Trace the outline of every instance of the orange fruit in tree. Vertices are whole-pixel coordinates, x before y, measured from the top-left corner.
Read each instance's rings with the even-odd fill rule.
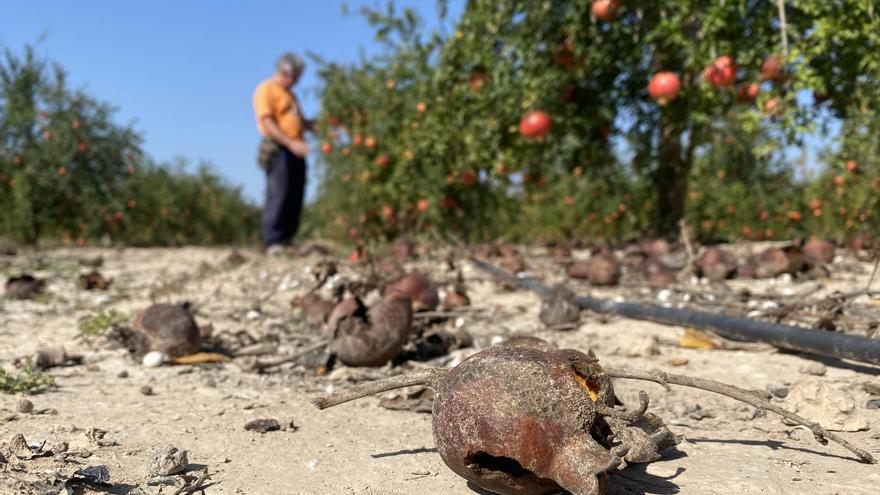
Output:
[[[351,149],[350,148],[346,146],[347,147],[342,148],[341,152],[343,156],[347,157],[350,155],[351,151]]]
[[[816,210],[817,209],[821,208],[822,204],[821,200],[817,198],[813,198],[810,202],[809,205],[810,209]]]
[[[71,128],[73,129],[77,129],[80,127],[80,123],[79,120],[75,119],[74,118],[71,122]]]
[[[127,203],[128,208],[132,209],[136,207],[137,205],[137,201],[133,199],[129,199]]]
[[[378,156],[377,156],[374,161],[377,166],[381,168],[385,167],[389,162],[388,156],[383,154]]]
[[[374,137],[370,136],[368,136],[364,141],[364,145],[369,149],[373,149],[376,145],[376,141]]]
[[[544,111],[537,110],[526,113],[521,119],[519,127],[520,134],[527,139],[540,139],[544,137],[549,133],[552,123],[551,117]]]
[[[781,109],[781,100],[777,96],[766,101],[763,106],[763,109],[766,114],[772,116],[778,115]]]
[[[419,102],[418,104],[417,102],[416,108],[419,113],[425,113],[427,108],[425,103],[421,102]]]
[[[736,65],[731,57],[725,55],[717,58],[710,67],[706,68],[703,75],[705,81],[718,88],[732,86],[736,79]]]
[[[802,214],[798,211],[789,211],[787,214],[787,218],[792,221],[796,222],[801,220],[802,218]]]
[[[760,73],[763,80],[777,81],[783,78],[784,72],[784,65],[782,59],[779,55],[773,55],[764,60],[762,64]]]
[[[602,21],[610,21],[616,19],[621,4],[621,0],[594,0],[591,6],[591,11],[594,17]]]
[[[667,71],[662,71],[655,74],[648,83],[648,92],[651,98],[655,100],[659,105],[664,106],[676,99],[680,93],[681,86],[679,77],[675,73]]]
[[[838,187],[842,186],[845,182],[845,178],[841,175],[836,175],[832,180],[833,185]]]
[[[477,181],[478,177],[476,173],[472,170],[465,170],[460,173],[459,179],[462,184],[467,187],[473,186]]]
[[[59,176],[63,176],[67,174],[67,170],[66,167],[61,166],[63,167],[58,167],[57,172]]]
[[[570,206],[574,204],[574,199],[572,196],[568,195],[566,195],[563,200],[564,204]]]
[[[416,207],[418,211],[423,212],[427,211],[429,207],[429,203],[430,204],[428,199],[422,198],[417,201]]]
[[[331,143],[327,141],[323,141],[325,142],[322,142],[320,148],[322,152],[322,153],[327,154],[331,153],[333,149],[333,147]]]
[[[858,169],[858,164],[859,163],[854,160],[850,160],[846,162],[846,167],[848,171],[852,172],[856,172]]]
[[[471,89],[475,91],[481,89],[489,79],[489,75],[484,72],[478,71],[473,71],[470,77],[469,84]]]
[[[760,88],[758,84],[754,83],[743,83],[740,87],[737,94],[737,100],[742,103],[746,103],[755,101],[760,92]]]

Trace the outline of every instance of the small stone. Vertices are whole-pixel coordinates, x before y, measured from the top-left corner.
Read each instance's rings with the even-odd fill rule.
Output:
[[[266,433],[272,431],[277,431],[281,429],[281,426],[277,420],[273,419],[257,419],[247,423],[244,427],[246,431],[255,431],[259,433]]]
[[[151,386],[146,385],[141,387],[140,391],[143,395],[147,396],[151,396],[155,394]]]
[[[129,377],[129,375],[128,371],[124,370],[118,373],[117,377],[121,379],[124,379]]]
[[[866,409],[873,410],[880,409],[880,398],[874,398],[869,400],[868,400],[865,405]]]
[[[164,353],[157,351],[153,351],[144,355],[142,359],[142,364],[147,367],[159,367],[167,361],[167,357]]]
[[[34,404],[30,400],[26,399],[21,399],[17,405],[17,411],[20,413],[25,413],[25,414],[33,412],[34,408]]]
[[[675,366],[684,366],[688,364],[690,360],[683,358],[672,358],[667,361],[668,365]]]
[[[698,421],[708,418],[714,418],[715,414],[710,411],[703,409],[699,404],[695,404],[687,409],[687,416],[691,419]]]
[[[859,415],[854,401],[847,395],[815,377],[805,377],[792,385],[786,401],[792,411],[822,425],[827,429],[833,431],[858,431],[867,430],[869,425],[866,420]]]
[[[824,376],[827,371],[827,367],[823,364],[819,362],[810,362],[799,369],[800,372],[808,375],[817,376]]]
[[[170,444],[166,444],[155,451],[147,466],[147,472],[149,477],[167,476],[184,471],[188,464],[187,451],[179,449]]]
[[[789,388],[783,385],[773,384],[768,384],[765,388],[772,396],[781,399],[786,397],[789,392]]]

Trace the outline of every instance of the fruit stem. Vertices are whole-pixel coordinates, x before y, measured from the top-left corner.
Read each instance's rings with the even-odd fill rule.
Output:
[[[354,400],[379,393],[408,386],[423,385],[436,389],[436,384],[449,370],[442,368],[429,368],[407,374],[373,381],[358,385],[338,392],[314,399],[312,403],[321,410]]]
[[[832,440],[853,453],[863,462],[872,464],[876,462],[873,456],[865,450],[859,448],[837,435],[826,430],[818,424],[791,412],[769,401],[765,392],[743,389],[735,386],[707,379],[671,374],[659,371],[648,371],[617,368],[604,368],[605,374],[613,378],[630,379],[655,382],[667,388],[669,384],[695,388],[719,394],[748,404],[759,409],[768,410],[780,415],[789,420],[804,426],[812,431],[820,443],[825,444],[827,440]]]

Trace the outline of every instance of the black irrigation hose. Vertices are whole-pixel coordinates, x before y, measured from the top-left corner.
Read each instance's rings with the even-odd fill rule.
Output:
[[[758,321],[684,309],[667,308],[653,305],[613,301],[580,295],[576,300],[581,308],[599,313],[614,314],[635,319],[653,321],[659,323],[708,330],[726,338],[744,341],[764,342],[778,348],[880,365],[880,341],[846,334]],[[549,295],[551,290],[536,279],[516,277],[493,265],[475,259],[471,260],[477,268],[515,283],[518,287],[531,290],[543,296]]]

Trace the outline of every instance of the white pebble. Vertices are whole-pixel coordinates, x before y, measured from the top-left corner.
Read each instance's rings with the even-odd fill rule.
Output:
[[[258,319],[262,316],[261,314],[258,310],[253,309],[249,311],[248,311],[245,317],[246,319],[250,320],[254,320]]]
[[[765,301],[761,304],[760,308],[765,310],[778,308],[779,306],[776,302],[772,301]]]
[[[752,318],[762,316],[762,311],[756,310],[754,311],[752,311],[747,314],[747,317]]]
[[[684,293],[681,298],[683,302],[690,302],[692,299],[692,295],[689,293]]]
[[[787,296],[791,296],[795,294],[795,292],[793,288],[783,288],[781,292],[782,292],[782,295]]]
[[[311,471],[315,471],[319,463],[319,459],[313,459],[307,463],[307,468]]]
[[[611,300],[616,303],[620,303],[625,302],[624,298],[621,296],[616,296]]]
[[[143,356],[142,360],[142,364],[147,367],[159,367],[167,361],[167,357],[164,353],[157,351],[152,351]]]
[[[506,340],[505,337],[498,335],[492,337],[490,341],[492,346],[493,345],[498,345],[502,343]]]
[[[331,394],[335,392],[335,386],[331,384],[330,384],[325,387],[325,393],[327,394]]]
[[[261,280],[265,280],[268,276],[268,272],[264,271],[262,271],[258,274],[258,278]]]
[[[465,319],[462,317],[457,317],[454,324],[455,326],[455,328],[460,328],[464,327],[465,323]]]
[[[788,273],[783,273],[785,274],[780,275],[778,279],[781,282],[791,282],[792,280],[792,275]]]
[[[656,296],[659,301],[664,302],[668,301],[671,297],[672,296],[672,292],[668,289],[664,289],[660,291],[659,291]]]

